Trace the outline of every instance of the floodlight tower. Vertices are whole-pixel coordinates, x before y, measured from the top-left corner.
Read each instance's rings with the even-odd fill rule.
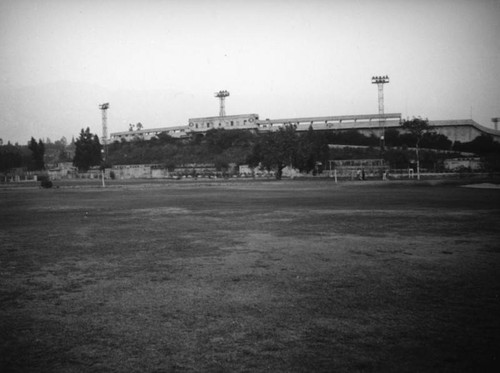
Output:
[[[107,110],[109,107],[109,103],[106,103],[99,105],[99,108],[102,112],[102,141],[104,149],[104,160],[106,160],[107,156]]]
[[[226,115],[225,112],[225,98],[229,96],[231,94],[226,90],[222,90],[220,91],[215,93],[215,97],[219,98],[220,102],[220,110],[219,115],[220,117],[224,117]]]
[[[500,118],[498,117],[494,118],[492,118],[492,121],[494,125],[494,129],[497,130],[498,130],[498,123],[500,120]]]
[[[386,74],[386,76],[376,76],[372,77],[372,84],[377,84],[378,88],[378,97],[379,115],[383,115],[384,113],[384,100],[383,85],[387,83],[389,83],[389,78]],[[381,118],[379,120],[379,126],[382,127],[381,144],[381,148],[383,149],[385,145],[384,141],[385,135],[385,120]]]

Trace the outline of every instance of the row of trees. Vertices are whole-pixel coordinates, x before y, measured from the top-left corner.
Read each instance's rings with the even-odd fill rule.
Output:
[[[305,133],[298,133],[294,127],[285,127],[276,132],[266,133],[255,133],[244,130],[233,130],[215,129],[208,131],[205,135],[197,134],[189,139],[180,140],[174,139],[167,135],[161,135],[154,139],[147,141],[138,139],[131,142],[116,142],[110,145],[108,159],[111,164],[142,164],[153,163],[164,164],[170,169],[183,164],[192,163],[210,163],[215,165],[216,169],[223,171],[228,168],[230,164],[248,164],[252,166],[260,165],[266,169],[276,171],[279,178],[283,167],[292,166],[306,172],[315,171],[319,163],[324,163],[328,158],[328,143],[325,137],[311,129]]]
[[[305,133],[298,134],[294,126],[286,126],[275,132],[266,133],[258,137],[253,147],[252,152],[247,159],[247,163],[253,168],[259,165],[269,171],[274,170],[277,179],[281,179],[283,169],[288,166],[295,168],[302,172],[316,172],[321,171],[321,166],[326,163],[329,157],[329,153],[328,142],[326,138],[317,132],[313,131],[312,127]]]
[[[275,170],[277,179],[281,178],[283,168],[289,166],[307,172],[314,172],[321,171],[321,167],[330,157],[328,144],[362,145],[374,147],[380,144],[380,139],[375,136],[366,136],[356,131],[352,131],[322,134],[313,131],[312,127],[304,134],[298,134],[293,126],[287,126],[276,132],[265,134],[256,142],[251,155],[248,159],[248,163],[252,166],[260,165],[269,170]],[[391,130],[386,132],[385,144],[390,146],[413,147],[415,151],[417,176],[420,180],[420,148],[451,150],[452,142],[445,136],[433,133],[427,119],[415,118],[405,120],[401,124],[403,131]],[[391,149],[377,155],[388,161],[400,164],[404,162],[406,166],[411,162],[407,150],[395,150]],[[426,152],[426,163],[435,162],[440,158],[434,152]]]
[[[372,149],[362,151],[361,157],[378,157],[382,157],[395,166],[406,167],[410,161],[408,147],[415,149],[418,173],[421,157],[427,165],[437,161],[436,153],[428,152],[421,153],[421,148],[452,150],[475,153],[499,163],[500,145],[489,136],[481,136],[468,143],[453,143],[445,136],[432,133],[427,120],[419,118],[402,121],[402,132],[394,129],[387,130],[385,134],[385,144],[387,148],[384,152],[380,153],[380,139],[376,136],[366,136],[356,131],[318,133],[311,128],[305,132],[297,132],[295,126],[285,126],[274,132],[258,133],[242,130],[213,129],[204,135],[197,134],[188,139],[175,139],[163,133],[149,141],[138,139],[131,142],[121,141],[109,145],[105,165],[103,161],[102,146],[97,135],[91,133],[89,128],[82,129],[77,139],[71,142],[75,149],[72,161],[79,170],[85,171],[94,166],[108,167],[113,164],[162,164],[171,169],[183,164],[192,163],[212,163],[221,171],[227,169],[230,163],[256,166],[275,171],[277,178],[281,177],[283,168],[290,166],[304,172],[321,172],[322,167],[330,158],[351,157],[352,149],[346,156],[341,150],[335,150],[338,154],[330,154],[328,144],[365,145]],[[47,148],[61,151],[60,159],[66,155],[64,144],[45,144],[32,138],[27,146],[22,147],[10,145],[0,146],[0,171],[4,172],[15,167],[26,167],[31,170],[39,170],[44,168],[44,158]]]
[[[0,146],[0,172],[4,173],[9,171],[14,168],[25,167],[32,162],[32,155],[30,151],[27,146],[23,146],[8,144],[6,145]]]
[[[44,160],[45,150],[45,145],[41,139],[38,142],[32,137],[26,146],[8,144],[4,146],[0,146],[0,172],[7,172],[12,169],[17,168],[25,168],[31,171],[43,170],[45,166]]]
[[[32,137],[26,146],[7,144],[0,147],[0,172],[8,172],[13,169],[18,168],[24,168],[30,171],[39,171],[45,169],[45,159],[47,155],[47,150],[61,153],[56,157],[60,161],[73,161],[74,165],[84,172],[93,166],[101,165],[102,161],[101,156],[101,146],[98,136],[91,133],[89,127],[85,130],[82,129],[79,138],[74,142],[75,146],[75,155],[71,159],[65,149],[67,145],[62,143],[45,143],[40,139],[37,141]]]
[[[138,139],[131,142],[115,142],[109,146],[108,164],[143,164],[154,163],[163,164],[170,169],[174,169],[176,165],[191,163],[213,163],[219,171],[226,169],[230,163],[247,164],[253,167],[259,166],[267,170],[274,171],[277,178],[281,178],[283,169],[288,166],[295,168],[302,172],[320,172],[331,156],[328,144],[365,145],[370,147],[382,157],[395,166],[406,167],[411,161],[410,152],[405,149],[409,147],[414,148],[418,178],[420,174],[420,160],[428,167],[442,160],[443,155],[428,151],[421,152],[421,148],[464,151],[471,151],[481,155],[486,155],[491,153],[500,154],[500,145],[489,136],[481,136],[469,143],[453,143],[445,136],[433,133],[427,119],[415,118],[402,121],[402,132],[392,129],[385,132],[385,145],[391,147],[380,153],[380,139],[374,135],[366,136],[356,131],[318,133],[311,128],[306,132],[297,132],[295,126],[285,126],[274,132],[254,133],[243,130],[235,130],[213,129],[204,135],[197,134],[187,140],[175,139],[165,134],[148,141]],[[76,167],[83,170],[100,163],[100,146],[98,137],[91,134],[88,128],[80,133],[80,137],[76,142],[77,150],[74,161]],[[393,149],[399,146],[403,149]]]
[[[189,163],[213,163],[219,171],[227,168],[229,163],[242,164],[248,164],[253,167],[259,166],[270,171],[274,170],[277,178],[281,178],[282,170],[288,166],[295,168],[302,172],[321,172],[322,166],[326,164],[330,156],[328,144],[365,145],[379,148],[380,139],[374,135],[366,136],[356,131],[320,133],[315,131],[311,128],[306,132],[297,132],[295,126],[285,126],[274,132],[260,133],[254,133],[242,130],[234,130],[214,129],[203,135],[198,133],[188,140],[182,140],[174,139],[167,135],[161,135],[152,140],[148,141],[137,139],[131,142],[116,142],[110,145],[108,158],[111,164],[142,164],[153,163],[164,164],[170,169],[177,165]],[[427,146],[432,145],[436,147],[450,147],[451,142],[445,142],[442,137],[429,133],[427,121],[418,118],[403,123],[407,132],[402,134],[397,131],[393,133],[388,132],[390,145],[417,146],[425,140]],[[416,133],[412,130],[422,124],[426,126]],[[381,157],[380,150],[376,156]]]

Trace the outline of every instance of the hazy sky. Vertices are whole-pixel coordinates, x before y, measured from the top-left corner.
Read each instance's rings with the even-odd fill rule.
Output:
[[[146,128],[188,124],[189,117],[218,115],[218,102],[213,93],[225,89],[232,93],[226,102],[226,114],[257,113],[262,118],[277,118],[378,113],[377,86],[370,84],[373,75],[389,75],[390,83],[385,86],[385,111],[436,119],[466,119],[471,117],[482,125],[491,126],[490,118],[500,116],[500,1],[496,0],[354,0],[252,1],[224,0],[142,0],[3,0],[0,4],[0,95],[0,139],[25,142],[30,136],[58,138],[76,136],[80,128],[90,126],[93,132],[101,134],[99,104],[108,100],[111,105],[108,116],[110,132],[128,130],[128,123],[142,122]],[[74,115],[58,116],[58,103],[67,108],[74,108]],[[81,91],[81,99],[60,88],[65,84]],[[17,96],[29,101],[15,106]],[[92,93],[95,88],[95,102],[83,95]],[[42,91],[49,86],[41,99],[35,92]]]

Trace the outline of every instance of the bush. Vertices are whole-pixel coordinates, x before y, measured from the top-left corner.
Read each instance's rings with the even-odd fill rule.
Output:
[[[41,182],[41,186],[44,188],[52,188],[53,186],[53,185],[52,181],[48,180]]]
[[[48,177],[48,176],[43,175],[39,177],[40,182],[40,186],[43,188],[51,188],[53,187],[53,183],[52,182]]]

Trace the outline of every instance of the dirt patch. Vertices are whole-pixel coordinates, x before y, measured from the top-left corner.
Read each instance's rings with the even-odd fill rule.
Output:
[[[473,184],[465,185],[462,187],[471,188],[490,189],[500,189],[500,184],[485,183],[481,183],[479,184]]]

